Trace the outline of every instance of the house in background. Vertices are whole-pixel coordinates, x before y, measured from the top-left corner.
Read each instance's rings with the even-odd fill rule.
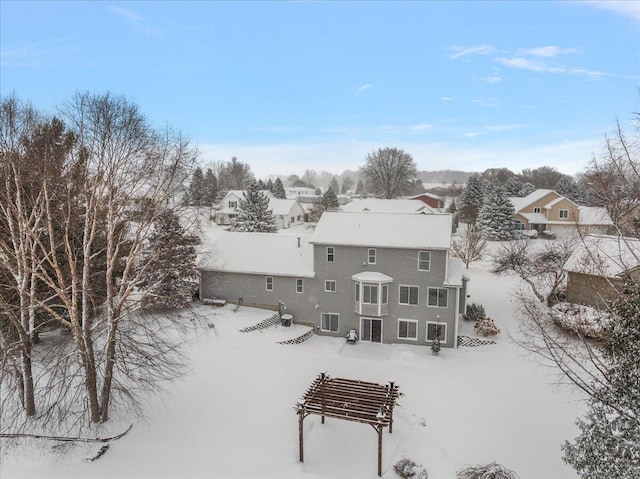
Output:
[[[578,227],[581,234],[606,234],[613,223],[605,208],[581,206],[569,199],[552,190],[544,189],[539,189],[524,197],[513,197],[509,198],[515,209],[514,220],[514,230],[536,230],[540,233],[544,231],[552,231],[562,238],[578,232]]]
[[[608,302],[616,298],[621,290],[625,276],[640,280],[640,240],[621,236],[591,235],[586,237],[578,245],[564,268],[568,275],[567,288],[567,301],[572,303],[583,304],[600,308],[606,307]]]
[[[269,198],[269,207],[276,219],[277,229],[284,229],[299,225],[304,222],[304,210],[296,199],[278,199],[268,190],[261,191]],[[244,190],[230,190],[222,200],[219,208],[215,212],[215,222],[220,225],[229,225],[238,213],[238,206],[241,199],[244,199]]]
[[[420,213],[425,214],[431,214],[436,211],[421,201],[414,199],[387,199],[367,198],[365,199],[355,200],[342,206],[342,211],[347,212],[367,212],[416,214]]]
[[[315,188],[307,187],[290,187],[285,189],[285,193],[288,198],[293,198],[301,196],[308,197],[312,197],[317,196]]]
[[[344,338],[350,329],[357,329],[360,341],[430,345],[438,335],[444,347],[457,347],[459,318],[466,308],[467,282],[461,260],[449,257],[452,215],[324,212],[312,235],[293,235],[221,232],[209,245],[211,253],[204,255],[199,263],[201,299],[219,298],[248,305],[284,311],[292,315],[295,322],[313,325],[316,333]]]
[[[421,201],[433,209],[437,210],[441,210],[445,208],[445,200],[441,197],[427,192],[414,196],[409,199],[415,200],[419,200]]]

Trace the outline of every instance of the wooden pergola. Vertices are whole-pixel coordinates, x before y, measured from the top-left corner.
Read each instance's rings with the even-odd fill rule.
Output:
[[[386,386],[375,383],[339,378],[333,378],[324,373],[320,373],[306,391],[301,401],[295,405],[299,419],[299,461],[304,463],[303,428],[303,422],[306,417],[313,414],[321,416],[321,421],[324,425],[326,417],[358,422],[371,425],[376,431],[378,435],[378,476],[382,476],[382,432],[385,427],[389,426],[389,433],[392,433],[393,421],[393,410],[398,394],[398,388],[392,380]]]

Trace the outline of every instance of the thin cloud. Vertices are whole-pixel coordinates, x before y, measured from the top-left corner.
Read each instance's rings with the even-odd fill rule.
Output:
[[[359,95],[372,88],[373,88],[373,84],[367,84],[360,86],[354,93],[354,95]]]
[[[158,38],[162,36],[162,30],[159,28],[150,26],[145,18],[139,15],[132,10],[113,6],[108,6],[107,9],[114,14],[125,20],[125,21],[134,32],[138,34],[141,34],[149,38]]]
[[[549,58],[568,54],[577,53],[579,50],[575,48],[562,48],[555,46],[545,46],[543,47],[539,47],[527,49],[521,49],[517,50],[516,55],[523,56],[529,56]]]
[[[434,126],[430,124],[419,124],[415,125],[409,126],[409,131],[414,132],[419,132],[431,129]]]
[[[640,22],[640,2],[629,0],[620,1],[616,0],[594,0],[592,1],[585,1],[584,3],[606,10],[625,16],[637,22]]]
[[[491,108],[499,108],[500,104],[498,100],[494,99],[475,99],[477,100],[472,100],[472,102],[478,105]]]
[[[452,101],[455,99],[452,97],[441,97],[440,100],[443,101]]]
[[[503,81],[502,77],[496,74],[493,75],[489,77],[483,77],[479,79],[483,81],[490,84],[495,84],[499,83]]]
[[[501,57],[503,58],[496,58],[496,61],[510,68],[538,72],[564,74],[583,75],[593,77],[598,77],[611,76],[603,72],[591,70],[584,68],[574,68],[561,65],[552,65],[544,62],[538,59],[530,59],[521,57],[507,58]]]
[[[466,47],[464,46],[453,46],[446,48],[449,50],[455,52],[448,56],[448,60],[453,60],[464,56],[471,55],[486,55],[494,53],[496,50],[493,46],[489,45],[479,45],[477,46]]]
[[[60,42],[51,42],[55,45],[40,46],[42,45],[35,43],[26,44],[19,47],[0,50],[0,64],[6,67],[10,66],[15,67],[37,67],[47,63],[51,64],[68,56],[82,51],[80,47],[64,45],[64,40]],[[54,44],[60,43],[59,47]]]

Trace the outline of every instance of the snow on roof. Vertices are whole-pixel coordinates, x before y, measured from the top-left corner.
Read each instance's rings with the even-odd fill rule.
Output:
[[[269,198],[269,207],[274,215],[278,215],[287,216],[291,211],[297,202],[295,199],[287,199]]]
[[[326,211],[321,217],[310,242],[320,244],[357,246],[409,248],[414,249],[450,249],[452,218],[450,214],[394,214],[390,213],[356,212],[351,213]]]
[[[313,248],[310,244],[310,235],[286,235],[266,233],[245,233],[222,231],[208,244],[208,251],[202,255],[202,259],[198,262],[198,268],[209,270],[215,270],[251,274],[264,274],[280,276],[313,277]]]
[[[376,272],[362,272],[352,276],[353,281],[364,282],[387,283],[393,281],[393,278],[386,275],[382,273]]]
[[[343,206],[343,211],[352,212],[361,212],[366,211],[384,213],[432,213],[435,211],[420,200],[412,199],[386,199],[368,198],[366,199],[356,200]]]
[[[595,207],[579,206],[579,223],[583,225],[613,225],[613,222],[605,207]]]
[[[463,278],[468,281],[468,278],[464,274],[464,265],[462,260],[458,258],[450,258],[448,261],[448,265],[447,272],[448,276],[444,283],[447,286],[452,286],[461,287],[463,283]]]
[[[246,190],[229,190],[223,199],[223,201],[228,197],[232,195],[234,195],[239,198],[243,199],[246,192]],[[274,194],[269,190],[259,190],[263,193],[269,198],[275,198]]]
[[[603,235],[589,235],[581,242],[571,256],[564,269],[568,271],[601,276],[614,278],[621,275],[627,271],[640,265],[640,240],[626,237]]]
[[[547,218],[541,213],[519,213],[519,215],[525,218],[529,223],[536,224],[546,224],[549,222]]]
[[[520,210],[538,201],[543,198],[550,193],[554,193],[558,195],[558,193],[553,190],[547,189],[537,189],[525,197],[509,197],[509,199],[513,205],[516,213]]]

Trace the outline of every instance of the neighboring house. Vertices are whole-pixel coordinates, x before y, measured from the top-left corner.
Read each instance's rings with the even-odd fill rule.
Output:
[[[596,235],[591,235],[586,237],[579,244],[564,268],[568,275],[567,288],[567,301],[601,308],[606,307],[608,301],[615,299],[619,295],[625,276],[640,278],[640,243],[638,239],[618,236]]]
[[[276,223],[279,229],[284,229],[304,223],[305,212],[299,203],[294,199],[278,199],[267,189],[262,191],[269,199],[269,207],[276,218]],[[244,199],[244,190],[230,190],[223,199],[218,210],[215,213],[215,220],[218,225],[229,225],[238,214],[238,206],[241,199]]]
[[[366,212],[389,213],[405,213],[412,214],[421,213],[425,214],[430,213],[434,213],[434,210],[421,201],[414,199],[386,199],[368,198],[353,201],[343,206],[341,211],[350,212]]]
[[[421,201],[430,207],[434,209],[443,209],[445,206],[445,201],[442,197],[429,193],[423,193],[412,197],[409,199],[415,200],[419,200]]]
[[[316,192],[315,188],[305,187],[291,187],[289,188],[285,188],[285,193],[288,199],[291,195],[291,197],[304,196],[316,196]]]
[[[640,223],[640,203],[634,201],[634,204],[621,213],[616,221],[616,227],[623,235],[632,235],[634,236],[638,234]]]
[[[521,230],[553,231],[559,236],[566,236],[577,232],[577,225],[582,234],[606,234],[613,223],[605,208],[580,206],[571,200],[559,194],[553,190],[539,189],[524,197],[513,197],[509,198],[515,209],[514,220],[514,229]]]
[[[357,330],[360,340],[370,342],[400,343],[424,345],[432,343],[438,332],[443,346],[455,347],[457,343],[459,318],[466,308],[467,282],[461,260],[449,256],[452,215],[437,215],[325,212],[312,235],[297,236],[291,235],[223,232],[209,245],[211,252],[198,263],[201,275],[200,298],[219,298],[238,303],[272,309],[292,314],[295,322],[313,325],[317,334],[345,337],[351,328]]]

